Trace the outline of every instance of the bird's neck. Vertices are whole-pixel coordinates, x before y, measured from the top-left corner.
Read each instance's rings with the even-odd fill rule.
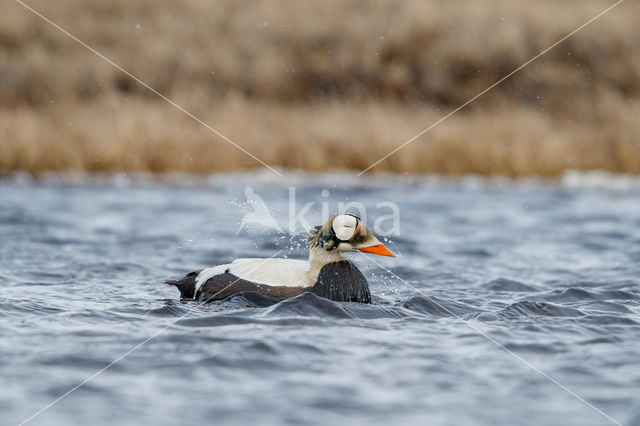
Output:
[[[343,260],[347,260],[336,250],[328,251],[320,247],[311,247],[309,253],[309,261],[310,269],[308,273],[309,275],[309,282],[314,283],[317,281],[321,268],[331,262],[337,262]]]

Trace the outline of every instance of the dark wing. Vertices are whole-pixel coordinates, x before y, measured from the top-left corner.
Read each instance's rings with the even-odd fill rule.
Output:
[[[276,286],[265,285],[242,279],[230,273],[226,272],[225,273],[214,276],[207,280],[199,290],[195,298],[204,302],[208,302],[225,299],[235,294],[243,292],[260,294],[277,301],[296,296],[306,291],[310,291],[312,287],[298,287]],[[196,279],[200,271],[196,271],[188,274],[180,280],[169,280],[164,283],[176,286],[180,292],[182,299],[194,299]]]

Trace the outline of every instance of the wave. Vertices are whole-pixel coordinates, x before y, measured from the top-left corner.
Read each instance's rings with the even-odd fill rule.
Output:
[[[564,290],[555,290],[549,293],[540,295],[546,300],[561,302],[594,301],[619,300],[632,300],[637,299],[637,296],[629,292],[621,290],[610,290],[592,291],[581,288],[572,287]]]
[[[496,291],[513,292],[532,292],[540,290],[535,287],[518,281],[505,278],[497,278],[481,285],[488,290]]]
[[[402,305],[404,308],[424,314],[446,317],[456,317],[474,313],[482,312],[480,309],[466,304],[454,301],[442,299],[434,296],[429,297],[421,296],[415,296],[405,301]]]
[[[535,316],[562,317],[578,317],[586,315],[579,310],[572,308],[551,303],[538,301],[534,302],[525,300],[514,303],[501,310],[497,315],[503,318],[517,318]]]

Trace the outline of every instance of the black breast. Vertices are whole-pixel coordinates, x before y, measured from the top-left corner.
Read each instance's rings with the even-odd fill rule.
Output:
[[[371,297],[369,287],[365,278],[359,270],[349,261],[343,260],[344,261],[332,262],[324,266],[320,271],[317,282],[312,289],[312,292],[319,296],[330,299],[335,301],[348,302],[371,303]]]

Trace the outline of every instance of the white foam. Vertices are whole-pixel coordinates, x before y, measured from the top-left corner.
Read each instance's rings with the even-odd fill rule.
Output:
[[[590,188],[611,190],[623,192],[640,188],[640,177],[636,176],[620,174],[615,174],[605,171],[600,170],[586,171],[581,171],[569,170],[561,177],[561,183],[564,187],[571,188]]]

